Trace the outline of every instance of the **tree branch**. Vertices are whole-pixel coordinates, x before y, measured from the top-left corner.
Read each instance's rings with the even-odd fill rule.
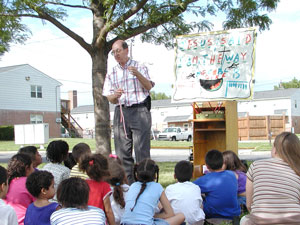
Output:
[[[171,20],[176,17],[182,13],[186,10],[188,5],[194,2],[196,2],[199,0],[187,0],[183,2],[175,8],[171,10],[170,11],[172,16],[168,18],[164,17],[161,18],[161,20],[156,20],[159,22],[148,23],[144,25],[140,26],[130,29],[127,30],[129,31],[127,34],[121,35],[118,36],[108,42],[108,46],[112,46],[112,45],[115,41],[119,39],[126,40],[137,35],[145,32],[149,30],[150,29],[157,27]]]
[[[85,42],[83,38],[65,26],[57,20],[46,13],[42,12],[39,12],[39,18],[44,19],[50,22],[74,40],[81,46],[91,55],[92,55],[92,49],[91,45]]]
[[[80,5],[73,5],[62,3],[47,1],[44,3],[46,4],[59,5],[67,7],[76,8],[80,8],[87,9],[91,10],[91,8],[86,6]]]
[[[118,2],[119,1],[114,1],[111,11],[111,13],[108,17],[108,21],[110,21],[113,15],[113,13],[115,9]]]
[[[141,0],[138,4],[133,7],[126,12],[114,22],[112,23],[106,24],[106,26],[102,29],[100,31],[98,37],[96,41],[97,45],[99,45],[103,39],[108,33],[110,31],[117,27],[122,23],[128,19],[136,13],[146,4],[148,0]]]
[[[117,27],[122,23],[128,19],[136,13],[146,4],[148,0],[143,0],[141,1],[135,6],[130,9],[120,17],[114,22],[109,25],[110,26],[106,28],[108,33],[111,30],[115,29]]]
[[[40,16],[32,14],[0,14],[0,16],[5,17],[29,17],[36,18],[40,19]]]

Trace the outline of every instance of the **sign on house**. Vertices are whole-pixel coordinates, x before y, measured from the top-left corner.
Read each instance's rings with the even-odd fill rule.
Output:
[[[254,74],[255,56],[256,28],[249,28],[247,29],[240,29],[211,32],[190,35],[176,36],[176,43],[175,72],[175,81],[172,98],[172,101],[196,101],[219,100],[242,99],[249,99],[252,97]]]

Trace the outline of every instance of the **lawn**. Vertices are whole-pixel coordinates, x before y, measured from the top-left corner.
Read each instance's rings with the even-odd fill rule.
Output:
[[[176,162],[157,162],[157,163],[159,167],[159,182],[164,188],[170,184],[175,183],[174,174],[174,169]],[[0,163],[0,165],[6,168],[7,168],[7,163]],[[39,166],[40,169],[46,164],[44,163]]]
[[[151,147],[154,148],[188,148],[192,147],[193,143],[194,142],[180,141],[161,141],[151,140]],[[239,142],[238,147],[243,149],[247,148],[257,150],[270,150],[272,146],[270,146],[269,142]],[[69,144],[69,148],[71,149],[78,143],[82,142],[86,143],[90,146],[92,150],[96,150],[96,146],[95,139],[72,138],[71,138],[58,138],[64,140]],[[0,151],[16,151],[22,146],[14,144],[14,141],[0,141]],[[49,142],[44,145],[43,145],[46,150],[48,144],[52,141],[58,139],[49,139]],[[112,141],[112,150],[114,150],[113,138]],[[37,145],[35,145],[39,148],[41,146]]]

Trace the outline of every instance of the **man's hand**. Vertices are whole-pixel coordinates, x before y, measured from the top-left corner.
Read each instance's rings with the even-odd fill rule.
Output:
[[[128,69],[131,74],[137,78],[144,88],[148,90],[149,91],[150,91],[152,87],[152,83],[147,79],[138,71],[136,67],[130,66],[128,66]]]
[[[135,76],[139,75],[140,74],[136,67],[130,66],[128,66],[128,69],[131,74]]]
[[[117,99],[121,97],[124,92],[122,88],[119,88],[114,91],[115,98],[117,98]]]

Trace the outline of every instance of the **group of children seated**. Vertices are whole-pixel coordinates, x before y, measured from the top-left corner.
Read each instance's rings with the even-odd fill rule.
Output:
[[[98,154],[92,154],[89,146],[84,143],[79,143],[72,149],[72,153],[67,160],[69,147],[65,141],[57,140],[51,142],[47,148],[46,155],[49,162],[41,169],[35,168],[42,162],[40,154],[34,146],[28,146],[20,149],[18,153],[11,158],[6,169],[0,166],[0,224],[7,224],[11,225],[20,224],[30,225],[63,224],[97,224],[102,225],[107,224],[111,225],[120,224],[125,225],[142,224],[146,225],[151,224],[159,225],[202,224],[206,218],[225,218],[230,219],[240,215],[240,204],[245,204],[245,195],[246,169],[233,151],[222,152],[213,149],[207,153],[205,159],[209,172],[192,182],[193,166],[189,161],[181,161],[176,164],[174,177],[178,182],[170,185],[164,190],[159,181],[159,167],[152,159],[145,159],[134,166],[135,182],[129,186],[121,160],[115,154],[108,157]]]

